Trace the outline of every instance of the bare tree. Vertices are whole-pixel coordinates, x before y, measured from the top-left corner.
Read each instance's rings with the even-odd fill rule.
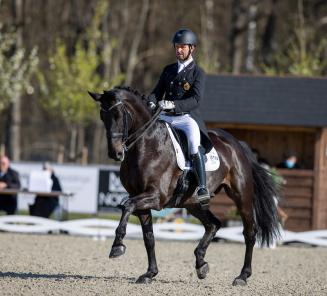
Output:
[[[20,160],[21,148],[21,128],[20,130],[21,124],[21,94],[17,92],[12,100],[11,115],[10,140],[10,144],[11,158],[15,161]],[[23,47],[23,5],[24,5],[23,0],[15,0],[14,5],[14,12],[16,21],[17,47]]]
[[[205,0],[204,3],[200,2],[201,24],[201,49],[200,64],[208,74],[209,73],[213,74],[218,72],[219,67],[218,58],[219,52],[214,45],[215,38],[214,37],[215,30],[214,23],[214,18],[215,2],[212,0]]]
[[[137,59],[138,49],[142,38],[142,34],[143,34],[147,16],[149,9],[149,0],[143,0],[142,3],[142,7],[137,26],[134,35],[129,55],[127,66],[126,75],[126,79],[125,81],[127,85],[131,84],[131,83],[133,79],[134,71]]]
[[[237,74],[241,73],[245,54],[244,50],[245,48],[245,36],[247,25],[247,12],[244,6],[242,5],[241,0],[233,0],[232,6],[231,29],[230,39],[231,47],[231,51],[230,55],[231,59],[232,71],[233,74]]]
[[[257,0],[252,0],[248,8],[248,15],[247,36],[247,50],[245,62],[245,68],[247,72],[254,72],[255,68],[255,54],[257,38],[257,20],[258,8],[258,4]]]

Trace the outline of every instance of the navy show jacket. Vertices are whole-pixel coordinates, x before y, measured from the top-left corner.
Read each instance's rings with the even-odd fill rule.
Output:
[[[201,132],[201,144],[208,153],[212,149],[212,144],[209,138],[204,122],[201,117],[199,109],[200,104],[204,97],[205,77],[204,71],[193,61],[178,73],[178,63],[171,64],[166,66],[163,71],[156,86],[147,99],[157,104],[157,102],[164,99],[165,100],[174,101],[175,105],[175,109],[172,115],[190,114],[193,119],[197,122]]]

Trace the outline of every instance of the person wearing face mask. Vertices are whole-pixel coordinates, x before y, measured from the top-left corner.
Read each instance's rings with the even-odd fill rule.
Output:
[[[208,153],[213,147],[208,135],[204,122],[201,117],[199,110],[200,104],[203,99],[205,84],[205,73],[195,62],[193,57],[197,44],[197,37],[194,32],[188,29],[179,29],[173,36],[171,41],[174,48],[177,61],[175,63],[168,65],[164,68],[154,89],[148,97],[148,105],[153,111],[159,106],[163,109],[160,119],[170,123],[173,127],[183,130],[189,141],[191,158],[193,168],[198,184],[196,198],[203,209],[207,209],[209,204],[210,194],[206,186],[206,177],[203,152]]]
[[[286,156],[284,160],[276,166],[278,167],[276,168],[293,169],[300,169],[301,167],[298,162],[298,158],[295,153],[291,152],[289,152]]]
[[[10,167],[10,161],[8,157],[3,154],[0,158],[0,190],[11,189],[19,189],[21,185],[20,186],[19,173],[14,170]],[[6,194],[0,194],[0,211],[2,210],[6,212],[6,214],[11,215],[15,214],[17,207],[17,194],[10,195]]]

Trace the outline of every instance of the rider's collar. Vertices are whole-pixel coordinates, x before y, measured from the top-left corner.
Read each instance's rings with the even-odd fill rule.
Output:
[[[183,62],[178,61],[180,60],[176,61],[178,62],[178,73],[188,66],[189,64],[193,62],[193,58],[191,55],[188,60]]]

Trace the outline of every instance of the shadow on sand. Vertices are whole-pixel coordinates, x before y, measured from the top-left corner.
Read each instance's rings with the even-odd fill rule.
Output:
[[[114,280],[123,279],[131,282],[131,283],[136,281],[136,279],[131,277],[122,277],[112,276],[102,277],[85,275],[63,274],[50,274],[34,273],[30,272],[26,273],[22,272],[0,272],[0,278],[9,278],[30,279],[46,279],[63,280],[67,279],[88,280],[98,279],[109,280]]]

